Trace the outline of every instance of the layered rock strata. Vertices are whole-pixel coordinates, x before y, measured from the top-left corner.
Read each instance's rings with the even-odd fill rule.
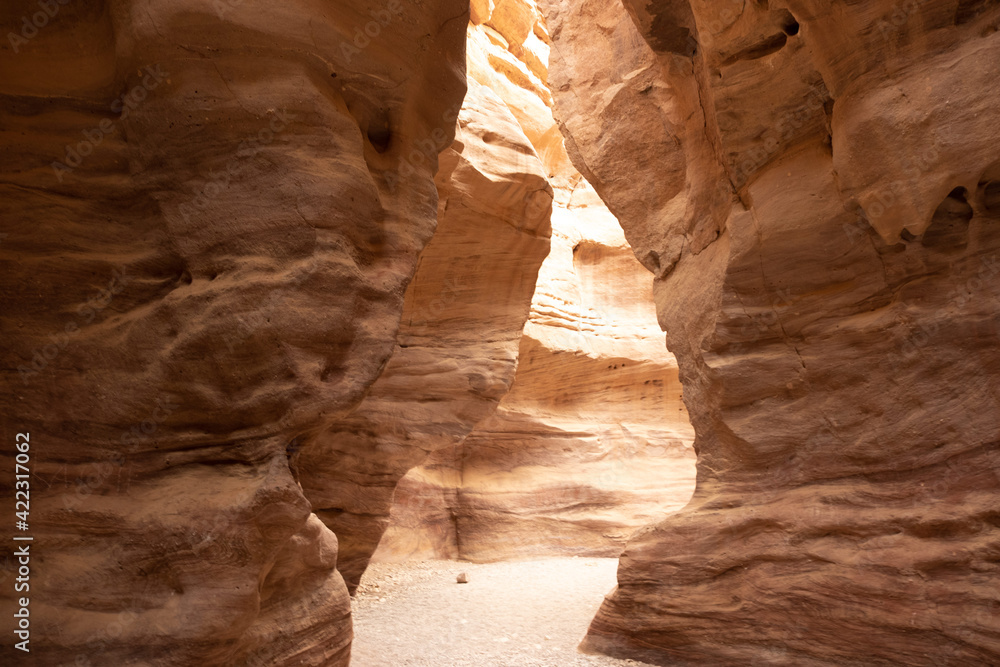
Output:
[[[542,268],[522,341],[515,383],[495,414],[481,422],[462,442],[432,453],[426,464],[410,472],[397,486],[391,524],[374,557],[395,562],[412,558],[457,558],[484,561],[553,555],[617,556],[631,532],[687,502],[693,489],[693,433],[680,399],[676,362],[663,346],[647,273],[633,256],[614,217],[568,160],[561,134],[551,112],[552,97],[547,84],[548,32],[532,1],[473,4],[468,53],[470,76],[491,87],[506,103],[541,158],[555,193],[552,249]]]
[[[653,273],[659,318],[677,360],[696,436],[699,482],[691,505],[633,537],[622,558],[616,588],[591,626],[584,648],[647,659],[655,664],[907,665],[992,664],[1000,660],[1000,590],[997,586],[1000,525],[996,509],[1000,488],[1000,330],[1000,221],[996,143],[1000,93],[990,74],[1000,65],[1000,10],[993,3],[643,2],[608,3],[595,0],[545,0],[542,4],[552,36],[551,85],[571,157],[620,220],[639,260]]]
[[[529,319],[520,344],[519,364],[511,392],[504,397],[496,413],[478,425],[462,443],[432,454],[424,465],[410,472],[397,486],[391,524],[374,558],[395,562],[411,558],[458,558],[481,562],[515,558],[559,555],[618,556],[631,532],[688,502],[694,487],[693,433],[682,405],[676,364],[666,351],[656,322],[649,275],[635,260],[616,221],[584,181],[575,191],[559,190],[570,200],[557,202],[553,218],[553,249],[542,268]]]
[[[115,2],[57,3],[11,2],[0,8],[0,118],[0,219],[2,370],[4,497],[13,497],[14,433],[30,433],[30,517],[20,535],[31,535],[30,652],[42,664],[234,665],[249,664],[347,665],[351,635],[348,594],[337,568],[337,537],[319,521],[288,465],[292,450],[357,406],[394,350],[405,289],[435,225],[437,153],[452,142],[455,115],[465,92],[464,49],[468,7],[457,1],[363,3]],[[11,646],[15,563],[5,562],[2,596],[4,659],[26,656]]]
[[[418,270],[407,291],[395,353],[361,405],[348,416],[315,437],[291,461],[317,514],[341,539],[339,567],[353,592],[387,525],[396,483],[412,468],[422,463],[429,453],[460,443],[476,424],[491,414],[510,388],[517,365],[519,340],[528,316],[539,268],[549,249],[552,195],[541,162],[505,104],[491,89],[470,79],[469,90],[460,114],[455,142],[441,155],[441,167],[436,180],[439,196],[437,232],[421,256]]]

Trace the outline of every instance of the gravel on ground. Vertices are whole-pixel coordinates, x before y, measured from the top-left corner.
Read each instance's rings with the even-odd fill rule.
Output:
[[[367,570],[352,601],[355,637],[352,652],[352,667],[618,667],[645,663],[579,653],[576,649],[604,597],[616,584],[617,559],[601,558],[556,558],[551,559],[483,564],[449,561],[428,561],[399,564],[372,564]],[[457,576],[466,572],[469,583],[456,583]]]

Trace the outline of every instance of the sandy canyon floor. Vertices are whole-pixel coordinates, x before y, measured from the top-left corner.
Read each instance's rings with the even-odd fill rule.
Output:
[[[355,639],[352,652],[353,667],[605,667],[644,664],[639,662],[580,654],[576,649],[604,596],[615,586],[618,559],[557,558],[529,561],[477,564],[449,561],[431,561],[402,564],[373,564],[367,569],[353,601]],[[457,574],[466,572],[469,583],[456,584]]]

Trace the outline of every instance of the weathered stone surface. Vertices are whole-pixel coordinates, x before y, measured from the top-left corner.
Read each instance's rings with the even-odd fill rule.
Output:
[[[698,486],[692,504],[634,536],[623,558],[618,587],[595,620],[585,646],[668,664],[923,665],[1000,663],[1000,518],[1000,317],[999,7],[980,0],[910,2],[543,0],[551,34],[528,0],[475,1],[472,13],[459,1],[360,3],[121,0],[62,4],[17,0],[0,7],[0,311],[4,470],[14,470],[14,433],[30,433],[32,649],[40,664],[346,665],[350,638],[348,591],[337,567],[356,579],[385,524],[392,486],[430,450],[438,452],[403,485],[412,499],[432,498],[418,532],[396,523],[414,550],[492,558],[531,554],[533,531],[587,552],[616,548],[634,522],[663,511],[663,486],[680,485],[655,449],[677,435],[651,420],[680,418],[670,360],[615,330],[648,306],[648,290],[634,287],[635,302],[601,291],[609,276],[630,285],[639,279],[619,239],[562,223],[597,207],[575,199],[582,172],[621,221],[636,256],[655,276],[655,298],[697,434]],[[557,201],[552,276],[578,291],[540,291],[526,336],[519,334],[544,246],[550,183]],[[615,477],[614,452],[631,446],[643,465],[630,496]],[[0,568],[0,616],[12,620],[16,560]],[[451,133],[466,84],[462,52],[467,38],[472,92],[456,144]],[[659,376],[664,388],[635,389]],[[0,492],[14,496],[9,471]]]
[[[698,450],[698,485],[691,505],[633,537],[622,558],[618,585],[593,622],[584,648],[647,658],[656,664],[910,665],[991,664],[1000,660],[1000,592],[998,588],[1000,432],[1000,223],[996,207],[996,144],[1000,90],[984,73],[996,71],[1000,9],[991,3],[789,3],[625,2],[627,9],[597,0],[546,0],[541,4],[553,36],[550,78],[572,158],[622,223],[639,259],[656,275],[657,306],[670,348],[677,356]]]
[[[470,22],[474,25],[479,25],[488,22],[495,6],[494,0],[470,0]]]
[[[551,97],[543,81],[531,72],[527,51],[515,58],[506,39],[487,26],[469,25],[469,89],[454,150],[445,152],[437,182],[441,193],[438,231],[421,258],[421,267],[409,288],[397,352],[359,409],[304,449],[293,463],[318,514],[340,537],[339,568],[353,590],[384,533],[395,488],[396,523],[383,540],[380,558],[458,557],[458,523],[469,534],[463,556],[484,560],[545,553],[618,554],[629,532],[657,514],[688,501],[693,480],[690,427],[679,401],[676,368],[655,325],[651,289],[610,214],[570,164],[548,106]],[[559,251],[550,254],[541,281],[551,291],[536,301],[535,332],[520,342],[538,267],[549,245],[537,237],[547,233],[552,190],[546,178],[560,191]],[[518,398],[505,405],[501,418],[487,420],[512,383],[519,343],[537,369],[520,380]],[[454,481],[477,474],[486,481],[508,466],[503,457],[519,462],[521,472],[499,496],[493,482],[481,487]],[[552,502],[562,507],[550,540],[538,540],[537,525]],[[629,403],[666,402],[675,413],[665,420],[657,407],[644,412]],[[460,488],[466,498],[482,497],[476,508],[451,501]],[[430,454],[430,460],[397,489],[396,482]],[[439,478],[415,496],[411,480]],[[603,372],[621,363],[633,366],[609,380]],[[527,3],[524,16],[507,19],[536,22],[534,6]],[[563,396],[554,407],[537,409],[554,391]],[[465,436],[485,420],[484,430],[462,445]],[[609,292],[609,281],[627,290],[625,295]],[[581,480],[587,475],[603,480],[593,486]],[[576,246],[581,266],[573,266]],[[567,394],[562,384],[578,385]]]
[[[688,502],[694,487],[693,434],[680,398],[676,364],[663,347],[662,332],[657,328],[649,274],[635,261],[616,221],[583,181],[567,201],[557,202],[553,217],[553,247],[542,268],[520,350],[518,368],[511,392],[504,397],[496,413],[481,423],[462,443],[431,455],[426,464],[410,472],[397,488],[391,523],[374,558],[396,562],[410,558],[460,558],[479,562],[556,555],[618,556],[631,532]]]
[[[518,369],[511,392],[504,397],[496,413],[482,421],[463,441],[432,453],[424,465],[411,471],[397,486],[391,522],[374,558],[397,562],[412,558],[459,558],[480,561],[567,554],[617,556],[633,530],[688,502],[693,488],[693,433],[680,399],[676,363],[663,346],[648,273],[637,263],[614,217],[568,161],[559,130],[548,109],[549,92],[531,69],[532,58],[525,48],[515,57],[484,28],[470,29],[469,74],[495,89],[522,124],[542,159],[556,194],[552,249],[542,266],[529,320],[520,347]],[[535,21],[534,6],[526,3],[519,21]],[[545,47],[533,31],[530,37]]]
[[[497,0],[487,24],[499,32],[507,41],[511,47],[518,47],[533,33],[533,29],[537,19],[536,9],[533,0]]]
[[[437,232],[421,256],[417,272],[407,291],[396,352],[358,409],[309,441],[292,463],[317,514],[341,538],[339,568],[353,591],[387,525],[395,484],[431,452],[460,442],[480,420],[492,413],[513,382],[521,333],[529,312],[539,267],[548,252],[553,191],[546,180],[542,165],[508,108],[491,90],[471,79],[454,144],[442,154],[437,181],[440,196]]]
[[[465,91],[464,48],[467,4],[449,0],[376,6],[363,2],[270,4],[119,0],[105,3],[52,3],[59,11],[35,31],[23,30],[21,17],[40,11],[35,2],[8,2],[0,10],[0,33],[25,36],[0,43],[0,220],[2,371],[4,497],[13,497],[14,432],[31,432],[31,653],[43,664],[172,665],[346,665],[351,634],[347,590],[336,568],[337,540],[315,517],[287,462],[290,452],[359,403],[393,351],[404,292],[434,226],[436,153],[451,143],[454,115]],[[6,561],[1,603],[4,661],[12,656],[13,562]]]

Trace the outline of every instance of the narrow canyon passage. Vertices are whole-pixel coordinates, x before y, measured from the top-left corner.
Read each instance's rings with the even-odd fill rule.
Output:
[[[438,221],[405,294],[397,345],[387,365],[359,406],[325,432],[314,433],[289,459],[317,516],[338,536],[338,569],[352,592],[369,560],[404,562],[414,559],[451,558],[480,562],[529,557],[570,555],[618,557],[631,533],[689,502],[694,486],[693,432],[683,404],[676,361],[664,346],[648,272],[636,259],[616,219],[568,158],[547,83],[550,37],[543,17],[533,3],[492,6],[474,4],[467,31],[466,66],[468,90],[457,116],[456,139],[441,155],[437,176]]]
[[[467,37],[468,92],[459,113],[456,141],[442,156],[436,180],[439,195],[438,224],[406,293],[397,350],[361,405],[342,423],[291,459],[316,512],[339,538],[338,568],[353,592],[369,563],[396,563],[400,573],[422,572],[440,558],[469,563],[508,563],[549,556],[618,557],[632,533],[688,503],[694,488],[693,430],[682,402],[676,362],[664,346],[648,272],[637,262],[617,220],[570,162],[552,111],[547,69],[550,37],[538,8],[528,3],[496,9],[474,6]],[[462,642],[436,643],[457,612],[439,588],[399,591],[394,600],[405,594],[405,611],[364,602],[379,593],[361,584],[359,601],[378,618],[364,623],[355,604],[354,659],[357,664],[520,664],[533,650],[519,648],[515,655],[459,659]],[[569,664],[590,620],[615,578],[572,583],[575,561],[551,561],[546,571],[567,570],[558,577],[534,575],[528,568],[517,591],[474,584],[480,595],[461,605],[463,612],[489,627],[547,622],[560,629],[560,652],[526,664]],[[395,653],[382,640],[393,636]]]
[[[1000,664],[1000,27],[1000,3],[981,0],[287,0],[8,0],[0,6],[0,492],[8,512],[0,528],[0,665],[63,666],[623,665],[842,667],[959,667]]]

